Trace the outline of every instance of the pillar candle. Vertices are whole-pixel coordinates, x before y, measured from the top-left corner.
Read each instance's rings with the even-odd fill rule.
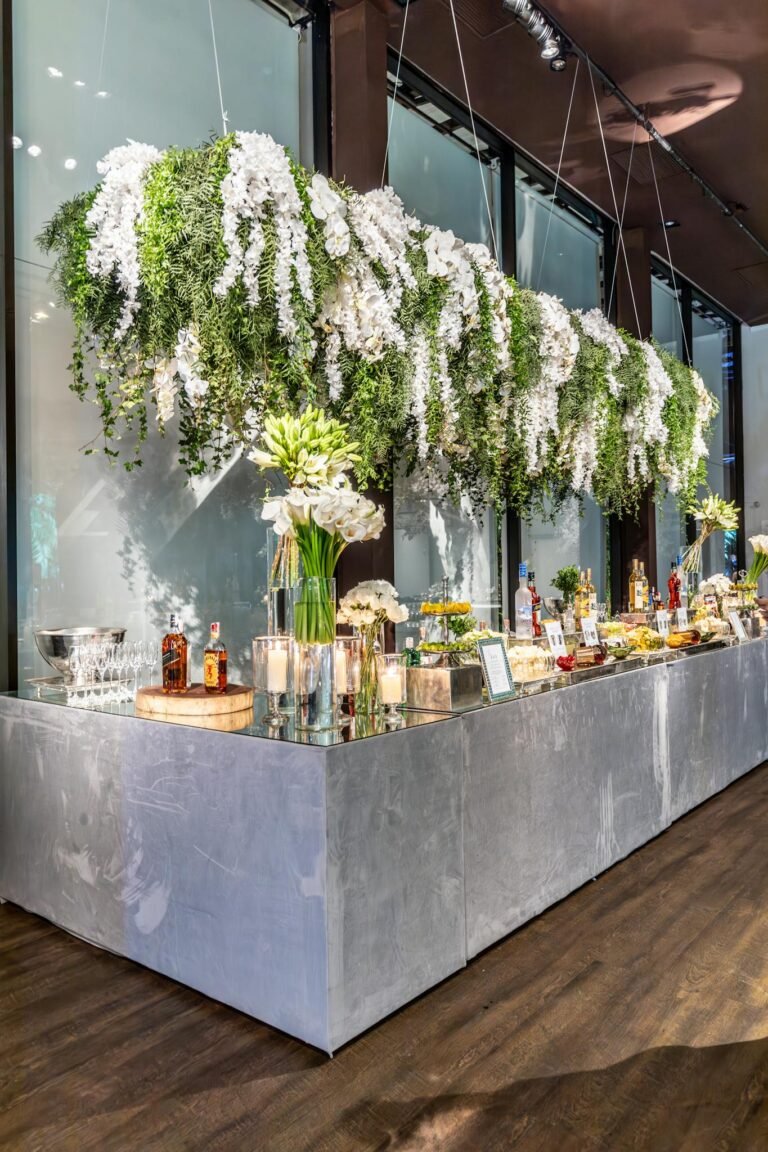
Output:
[[[287,649],[267,649],[267,691],[273,693],[282,693],[287,691],[287,679],[288,653]]]

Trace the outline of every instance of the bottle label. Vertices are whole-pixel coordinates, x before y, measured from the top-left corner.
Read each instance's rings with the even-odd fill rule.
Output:
[[[204,655],[204,684],[206,688],[219,688],[219,654],[216,652],[206,652]]]

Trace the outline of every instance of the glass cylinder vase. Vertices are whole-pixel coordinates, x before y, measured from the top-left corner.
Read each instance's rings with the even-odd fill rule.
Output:
[[[378,709],[378,666],[377,657],[381,652],[381,644],[379,638],[380,628],[375,625],[366,628],[362,628],[359,636],[361,647],[359,685],[354,697],[354,711],[356,716],[363,716],[375,714]]]
[[[336,620],[335,579],[307,577],[296,582],[292,598],[294,631],[294,684],[297,728],[312,731],[320,731],[338,727],[338,715],[336,693],[336,651],[335,640]]]

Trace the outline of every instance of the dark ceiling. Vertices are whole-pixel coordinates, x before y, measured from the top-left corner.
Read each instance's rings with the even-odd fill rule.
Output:
[[[627,92],[725,203],[735,204],[743,222],[768,245],[768,0],[742,0],[737,4],[708,0],[549,0],[547,9],[571,37]],[[566,71],[555,74],[541,58],[536,44],[496,0],[455,0],[470,94],[474,110],[500,132],[553,170],[557,165],[576,63],[572,58]],[[673,263],[682,273],[750,325],[768,321],[768,257],[655,145],[654,154],[664,217],[678,220],[681,226],[667,232]],[[580,66],[561,174],[569,184],[610,214],[615,215],[587,68]],[[465,104],[457,47],[447,0],[412,0],[406,30],[404,57]],[[647,136],[638,130],[624,226],[648,228],[654,250],[665,256],[665,239],[647,154]],[[596,87],[619,205],[623,201],[633,127],[621,104]],[[403,10],[393,6],[390,11],[390,44],[398,48]]]

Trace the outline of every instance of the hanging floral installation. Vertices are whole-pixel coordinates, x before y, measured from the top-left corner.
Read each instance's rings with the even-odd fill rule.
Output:
[[[152,414],[161,431],[176,422],[181,463],[190,476],[217,469],[237,450],[250,451],[269,414],[296,413],[309,403],[346,422],[358,446],[357,482],[387,484],[396,460],[454,498],[467,494],[477,507],[503,503],[521,511],[590,493],[606,512],[631,513],[649,483],[689,503],[704,475],[706,439],[717,405],[698,375],[657,345],[616,330],[599,311],[570,313],[557,298],[523,289],[502,273],[487,249],[410,217],[390,187],[361,194],[302,168],[267,135],[239,131],[200,148],[165,151],[133,142],[112,150],[98,166],[103,180],[96,188],[62,205],[39,239],[42,250],[55,256],[53,280],[75,319],[72,389],[100,407],[104,453],[137,468]]]

